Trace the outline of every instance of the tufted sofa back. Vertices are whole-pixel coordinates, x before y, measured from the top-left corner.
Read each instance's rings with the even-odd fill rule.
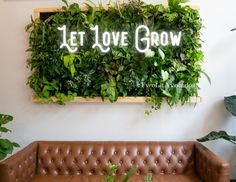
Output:
[[[164,175],[165,174],[171,175],[183,173],[189,174],[194,172],[194,143],[192,142],[86,142],[44,142],[38,142],[38,157],[37,174],[42,175],[101,175],[108,172],[107,167],[108,161],[118,166],[117,174],[124,174],[133,166],[137,166],[136,175],[145,175],[150,172],[154,174]]]

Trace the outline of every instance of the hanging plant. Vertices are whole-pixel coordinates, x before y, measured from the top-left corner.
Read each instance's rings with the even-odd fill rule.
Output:
[[[146,96],[148,102],[153,104],[153,109],[159,109],[164,97],[170,106],[172,106],[180,102],[183,104],[189,101],[191,96],[198,96],[198,84],[201,73],[204,73],[201,67],[203,60],[203,53],[201,49],[200,31],[202,27],[202,23],[198,11],[188,6],[181,6],[187,0],[169,0],[169,6],[147,4],[138,0],[122,4],[113,3],[106,9],[101,6],[97,7],[93,6],[87,4],[87,11],[82,11],[79,4],[75,3],[70,5],[65,1],[65,6],[61,7],[63,11],[54,12],[50,17],[45,20],[39,19],[33,20],[25,29],[30,33],[29,42],[29,51],[31,55],[27,62],[32,71],[27,83],[33,89],[36,98],[42,102],[54,102],[51,98],[53,96],[59,100],[58,104],[63,104],[64,101],[71,100],[76,96],[109,98],[110,102],[115,102],[119,96]],[[152,31],[165,31],[182,32],[181,42],[179,46],[165,45],[153,46],[144,52],[138,52],[135,48],[135,30],[140,25],[145,25]],[[98,24],[100,32],[113,31],[123,31],[128,32],[126,46],[111,46],[109,51],[105,53],[98,48],[92,49],[91,43],[96,41],[91,29],[96,27]],[[62,41],[62,32],[57,29],[66,25],[66,31],[84,32],[88,35],[84,38],[84,45],[79,47],[79,40],[73,40],[78,46],[73,48],[79,51],[70,52],[65,48],[60,48]],[[69,37],[66,43],[71,41]]]

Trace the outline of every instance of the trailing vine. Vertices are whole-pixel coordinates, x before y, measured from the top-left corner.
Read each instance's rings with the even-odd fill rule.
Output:
[[[68,5],[66,1],[61,11],[55,13],[45,20],[38,19],[34,20],[32,19],[30,24],[26,26],[26,30],[30,33],[29,42],[29,50],[31,55],[27,62],[32,71],[27,83],[33,90],[36,97],[42,102],[54,102],[51,98],[53,96],[59,99],[58,103],[61,104],[68,100],[73,100],[75,96],[92,97],[108,97],[111,102],[115,102],[119,96],[147,96],[147,101],[153,104],[152,109],[159,109],[164,97],[170,106],[172,106],[180,102],[183,104],[189,101],[190,97],[198,95],[198,85],[200,76],[203,71],[201,67],[203,60],[203,53],[201,49],[200,31],[202,27],[201,19],[197,10],[190,7],[181,5],[187,0],[169,0],[169,6],[147,4],[138,0],[133,0],[123,4],[112,3],[107,10],[100,6],[97,7],[87,4],[88,11],[81,11],[80,5],[76,3]],[[83,47],[80,47],[78,52],[74,53],[70,53],[65,49],[60,49],[60,39],[61,35],[57,28],[65,24],[69,30],[78,31],[86,31],[95,25],[99,25],[101,31],[124,30],[130,32],[128,36],[129,47],[111,47],[111,51],[105,54],[96,49],[91,49],[91,42],[94,42],[94,36],[87,36]],[[153,47],[148,51],[144,53],[139,53],[134,48],[134,32],[139,24],[144,24],[154,31],[167,30],[182,31],[183,33],[181,45],[177,47],[169,46],[161,47],[163,46]]]

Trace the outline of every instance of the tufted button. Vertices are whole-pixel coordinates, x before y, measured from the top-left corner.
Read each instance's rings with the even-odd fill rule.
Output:
[[[82,156],[84,154],[83,150],[81,150],[80,153]]]
[[[64,175],[69,175],[69,170],[67,169],[65,169],[64,173],[66,174]]]
[[[141,172],[139,168],[137,171],[138,176],[140,173],[141,175]]]
[[[182,164],[182,160],[179,160],[178,163],[181,164]]]
[[[102,154],[105,155],[106,155],[106,151],[103,151]]]
[[[95,154],[94,153],[93,149],[91,152],[91,155]]]
[[[112,163],[112,162],[109,158],[108,163]]]
[[[142,162],[145,164],[147,164],[147,161],[145,160]]]
[[[165,174],[165,170],[163,168],[161,171],[161,174]]]
[[[175,151],[173,149],[171,153],[174,155],[175,153]]]
[[[119,164],[120,162],[121,166],[123,164],[123,160],[120,160]]]
[[[137,151],[137,155],[140,155],[140,151]]]
[[[95,162],[98,164],[100,164],[100,160],[99,159]]]
[[[129,151],[126,151],[126,155],[130,154],[129,153]]]
[[[152,153],[152,151],[149,151],[149,155],[153,154]]]
[[[170,159],[167,159],[166,161],[169,165],[170,163]]]
[[[86,160],[85,159],[84,164],[87,164],[88,162],[88,160]]]
[[[88,172],[92,175],[95,173],[95,170],[92,169]]]
[[[164,154],[163,150],[160,150],[160,154],[163,155]]]
[[[134,164],[136,162],[133,160],[131,160],[131,164]]]
[[[77,164],[77,159],[75,157],[73,160],[74,165],[76,162]]]
[[[83,173],[82,172],[79,168],[76,172],[78,176],[79,175]]]
[[[155,164],[158,164],[160,162],[157,160],[156,159]]]
[[[60,173],[60,169],[56,168],[58,169],[55,169],[54,173],[57,175]]]
[[[118,154],[117,153],[117,151],[114,151],[114,155]]]
[[[173,169],[172,174],[176,175],[174,174],[176,174],[176,169]]]

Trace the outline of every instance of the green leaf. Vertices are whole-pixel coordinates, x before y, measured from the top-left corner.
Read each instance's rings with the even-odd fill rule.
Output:
[[[213,131],[211,132],[205,136],[201,138],[197,139],[197,141],[202,142],[204,142],[214,140],[223,139],[228,141],[234,144],[236,144],[236,137],[234,136],[228,135],[227,132],[223,131],[215,132],[217,131]]]
[[[4,127],[0,127],[0,132],[5,132],[3,133],[10,132],[12,131]]]
[[[145,178],[145,182],[152,182],[152,173],[148,173],[146,177]]]
[[[69,6],[67,0],[62,0],[63,3],[68,7]]]
[[[63,57],[64,66],[70,71],[72,78],[73,78],[76,71],[75,69],[74,62],[75,58],[79,58],[80,60],[80,57],[73,54],[69,54],[71,55],[67,55]]]
[[[0,160],[4,160],[2,159],[6,158],[7,154],[0,151]]]
[[[129,179],[132,174],[133,176],[133,174],[137,169],[136,165],[135,167],[134,165],[127,173],[124,177],[122,181],[123,182],[128,182],[128,178]]]
[[[0,125],[5,124],[6,124],[14,119],[13,118],[13,117],[9,115],[0,114]]]
[[[162,81],[163,79],[164,83],[167,79],[168,81],[169,75],[170,74],[166,71],[161,70]]]
[[[12,142],[12,145],[15,147],[20,147],[20,145],[18,143]]]
[[[207,79],[210,84],[211,84],[211,79],[208,74],[204,71],[201,70],[200,72],[203,74],[204,74],[204,75]]]
[[[108,172],[109,170],[107,177],[106,178],[106,182],[114,182],[115,176],[117,170],[117,166],[109,162],[108,165]]]
[[[125,67],[122,65],[120,65],[118,71],[123,71]]]
[[[165,90],[163,90],[163,94],[169,97],[173,97],[172,96],[169,91]]]
[[[234,116],[236,116],[236,95],[232,95],[234,96],[224,97],[224,104],[227,110]]]
[[[165,59],[165,55],[163,51],[161,50],[163,49],[158,48],[158,53],[163,60]]]
[[[13,150],[13,146],[14,147],[12,143],[7,139],[0,139],[0,147],[1,151],[2,151],[7,154],[11,154]]]

